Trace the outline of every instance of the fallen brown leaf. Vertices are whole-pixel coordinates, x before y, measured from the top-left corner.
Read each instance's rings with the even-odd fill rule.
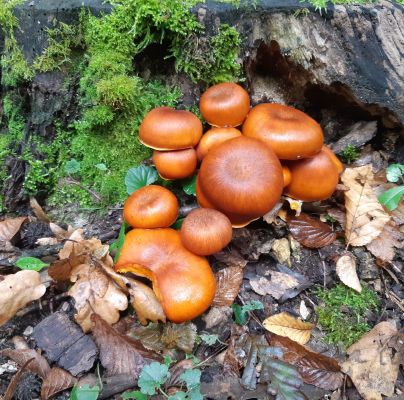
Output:
[[[0,283],[0,326],[2,325],[14,316],[18,310],[24,307],[30,302],[38,299],[44,295],[46,291],[46,287],[41,282],[40,274],[38,272],[30,270],[24,270],[13,274],[7,275]]]
[[[42,384],[41,391],[41,400],[47,400],[56,394],[74,386],[79,380],[66,371],[62,369],[57,367],[53,367],[48,373]]]
[[[288,216],[287,222],[293,238],[306,247],[311,248],[320,248],[328,245],[335,241],[336,235],[331,229],[329,225],[311,217],[308,215],[303,213],[298,216]]]
[[[11,241],[16,234],[17,234],[20,229],[22,225],[27,219],[27,217],[16,217],[18,218],[9,219],[3,220],[5,221],[0,221],[0,241]]]
[[[58,260],[52,263],[48,270],[48,274],[56,281],[66,281],[70,280],[71,274],[74,268],[80,265],[85,264],[90,262],[89,254],[83,254],[75,255],[74,250],[69,258]]]
[[[345,169],[341,177],[342,182],[350,189],[345,192],[346,222],[345,233],[347,245],[362,246],[370,243],[381,234],[385,225],[389,221],[390,217],[384,210],[373,191],[371,185],[374,177],[371,165],[366,165],[361,167]]]
[[[83,236],[84,229],[78,229],[74,231],[69,237],[64,246],[59,253],[59,259],[66,259],[70,257],[73,252],[77,255],[94,252],[97,249],[103,246],[100,240],[95,238],[92,238],[85,240]]]
[[[31,208],[35,215],[38,219],[39,220],[46,223],[49,223],[50,221],[49,217],[47,215],[34,197],[31,197],[30,200],[30,204]]]
[[[146,350],[140,342],[129,337],[118,333],[105,321],[98,314],[92,314],[91,320],[93,324],[92,333],[95,341],[100,351],[100,362],[107,371],[107,375],[110,376],[121,374],[130,374],[136,377],[139,375],[142,368],[146,363],[146,359],[161,360],[161,357],[149,350]]]
[[[347,286],[351,288],[360,293],[362,289],[356,270],[356,262],[353,254],[347,252],[343,255],[339,257],[336,263],[336,272],[341,281]]]
[[[297,368],[304,382],[327,390],[335,390],[342,386],[344,376],[337,361],[324,355],[312,352],[303,346],[288,338],[274,334],[267,334],[266,336],[268,343],[272,346],[281,348],[283,352],[283,359],[284,361],[293,365]]]
[[[214,307],[219,307],[228,306],[232,304],[237,295],[238,295],[243,278],[243,268],[239,266],[225,268],[216,273],[216,279],[217,283],[216,292],[212,305]]]
[[[309,341],[313,324],[296,319],[287,313],[283,312],[282,313],[276,314],[269,317],[264,320],[263,323],[264,328],[271,332],[279,335],[288,337],[293,340],[301,344],[305,344]]]
[[[401,340],[401,349],[394,349],[391,344],[394,337],[398,335],[397,331],[389,322],[381,322],[374,327],[371,331],[366,334],[357,342],[348,348],[347,352],[349,356],[349,360],[342,364],[342,370],[349,375],[360,394],[366,400],[382,400],[382,395],[387,396],[393,396],[395,383],[398,375],[400,360],[402,356],[404,348],[402,338]]]
[[[49,364],[45,358],[33,349],[5,349],[0,351],[0,355],[6,357],[10,358],[20,366],[22,366],[27,363],[30,359],[34,359],[27,366],[27,370],[33,373],[38,375],[44,379],[50,370]]]
[[[233,249],[229,250],[231,251],[226,250],[216,253],[213,256],[216,260],[225,264],[230,267],[239,267],[244,268],[247,264],[248,262],[237,250]]]
[[[250,279],[250,283],[251,287],[257,294],[264,295],[268,294],[278,300],[282,297],[286,290],[297,287],[299,284],[298,280],[294,277],[280,272],[275,271],[271,271],[271,281],[264,277],[260,277],[259,279]]]
[[[70,226],[69,225],[68,230],[63,229],[63,228],[56,224],[52,222],[50,222],[49,225],[49,227],[52,232],[59,241],[62,241],[67,239],[71,236],[74,231],[74,229]]]
[[[394,259],[395,253],[395,248],[401,248],[403,245],[403,235],[400,231],[394,220],[390,220],[384,227],[382,231],[379,236],[366,246],[369,251],[376,257],[385,262],[390,262]]]

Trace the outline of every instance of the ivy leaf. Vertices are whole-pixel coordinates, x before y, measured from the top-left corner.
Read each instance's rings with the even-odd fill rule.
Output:
[[[45,263],[41,260],[37,258],[33,257],[21,257],[16,261],[15,265],[19,268],[23,270],[33,270],[38,272],[44,268],[45,267],[49,266],[49,264]]]
[[[235,322],[239,325],[245,325],[248,321],[248,312],[250,311],[259,310],[264,308],[264,305],[259,301],[254,300],[249,302],[242,306],[238,304],[233,304],[232,307],[233,311],[235,315]]]
[[[96,164],[95,167],[101,171],[107,171],[108,168],[107,167],[104,163],[98,163],[100,164]]]
[[[95,400],[97,399],[100,392],[100,387],[97,385],[90,388],[89,385],[84,385],[80,387],[78,386],[74,386],[71,393],[70,400]]]
[[[219,335],[217,334],[201,334],[199,336],[202,341],[209,346],[211,346],[215,344],[219,339]]]
[[[391,211],[395,210],[397,208],[402,196],[404,195],[404,185],[402,185],[390,189],[381,194],[378,199],[380,203],[384,205],[385,207]]]
[[[400,164],[392,164],[387,167],[386,172],[386,176],[388,181],[391,182],[397,182],[403,177],[404,173],[404,165]]]
[[[186,194],[196,196],[196,175],[193,176],[183,181],[182,186],[183,189]]]
[[[185,382],[188,390],[192,390],[200,387],[201,373],[202,372],[198,369],[189,369],[184,372],[184,373],[180,375],[179,379]]]
[[[125,400],[132,400],[130,399],[139,400],[147,400],[147,395],[137,390],[136,391],[126,392],[121,395],[122,399]]]
[[[157,362],[152,362],[151,364],[144,366],[141,372],[138,383],[142,393],[145,394],[153,395],[156,393],[156,389],[160,388],[162,384],[164,384],[171,374],[168,371],[168,366]]]
[[[119,258],[121,250],[123,246],[125,238],[125,234],[127,226],[126,222],[123,222],[120,229],[118,237],[110,246],[110,251],[116,250],[116,253],[114,257],[114,261],[116,262]]]
[[[80,162],[74,159],[70,159],[72,160],[67,161],[65,165],[64,169],[67,174],[71,175],[75,174],[79,172],[81,168]]]
[[[127,189],[127,193],[130,195],[136,190],[140,188],[151,184],[157,181],[158,177],[158,173],[153,167],[141,165],[141,166],[136,167],[129,169],[126,175],[125,180],[125,184]]]

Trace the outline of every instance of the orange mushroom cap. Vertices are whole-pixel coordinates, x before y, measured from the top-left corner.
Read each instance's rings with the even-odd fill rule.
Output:
[[[213,128],[207,131],[202,137],[196,149],[197,155],[198,160],[201,161],[205,156],[209,150],[230,139],[232,139],[241,136],[241,132],[237,129],[230,127],[226,127],[222,128]]]
[[[197,158],[195,149],[191,148],[187,149],[174,151],[161,151],[155,150],[153,153],[153,161],[158,172],[161,177],[168,180],[181,179],[188,177],[195,171],[197,163]]]
[[[313,157],[297,161],[291,161],[286,164],[290,169],[292,178],[290,184],[283,190],[286,195],[296,199],[309,202],[327,199],[331,196],[335,189],[339,179],[339,173],[334,161],[330,157],[327,151],[323,150]]]
[[[212,302],[215,294],[216,286],[215,278],[207,260],[188,251],[183,246],[178,232],[169,228],[163,229],[134,229],[127,234],[115,269],[119,272],[131,272],[140,276],[144,276],[152,281],[154,291],[159,300],[168,319],[174,322],[179,323],[195,318],[206,310]]]
[[[288,186],[290,183],[292,178],[290,169],[285,165],[282,165],[283,178],[284,182],[284,187]]]
[[[322,149],[330,158],[337,168],[339,174],[341,174],[343,172],[344,166],[332,150],[328,147],[324,145],[322,148]]]
[[[202,95],[200,99],[200,110],[203,117],[210,125],[220,127],[234,127],[242,124],[250,108],[250,100],[249,95],[245,89],[234,83],[228,82],[215,85],[207,89]]]
[[[183,110],[177,110],[167,107],[161,107],[151,110],[145,117],[140,126],[139,133],[140,141],[147,146],[157,150],[179,150],[194,147],[200,140],[203,131],[201,121],[192,112]]]
[[[123,216],[125,221],[131,226],[135,228],[163,228],[171,226],[178,217],[179,208],[177,199],[173,193],[164,187],[156,185],[150,185],[141,188],[132,193],[125,202],[123,210]]]
[[[230,220],[222,213],[216,210],[207,208],[199,208],[201,209],[196,209],[186,216],[181,227],[180,234],[183,245],[191,252],[198,255],[208,255],[216,253],[223,249],[231,241],[232,235],[232,226]]]
[[[277,156],[281,159],[288,160],[295,160],[314,156],[321,150],[323,143],[323,133],[319,124],[313,119],[301,111],[294,108],[279,104],[264,103],[256,106],[250,111],[243,125],[242,131],[245,136],[256,138],[262,141],[272,148]]]
[[[279,201],[283,187],[283,176],[281,164],[273,151],[258,140],[242,136],[237,138],[226,141],[210,151],[203,160],[201,166],[198,177],[201,192],[212,207],[224,213],[232,222],[232,216],[236,216],[245,221],[256,219],[265,214]]]

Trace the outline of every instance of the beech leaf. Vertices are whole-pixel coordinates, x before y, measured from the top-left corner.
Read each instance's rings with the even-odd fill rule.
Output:
[[[287,313],[283,312],[278,314],[273,315],[267,318],[263,321],[263,325],[269,332],[275,333],[279,335],[288,337],[293,340],[301,344],[305,344],[309,341],[313,324],[296,319]]]
[[[216,273],[216,279],[217,283],[216,292],[212,305],[212,306],[219,307],[228,306],[232,304],[237,296],[238,295],[243,278],[243,268],[239,266],[225,268]]]
[[[398,375],[400,363],[403,363],[402,356],[404,349],[404,337],[402,334],[400,340],[391,340],[399,335],[396,329],[388,322],[381,322],[374,327],[371,331],[367,333],[357,342],[348,348],[347,352],[349,356],[348,360],[342,364],[342,370],[349,375],[361,395],[366,400],[382,400],[382,395],[389,397],[393,396],[395,383]]]
[[[360,293],[362,289],[356,270],[356,262],[354,256],[350,253],[345,254],[339,257],[336,263],[336,272],[341,281],[347,286],[351,288]]]
[[[32,301],[38,299],[44,295],[46,291],[46,287],[41,282],[40,274],[38,272],[30,270],[24,270],[13,274],[7,275],[0,283],[0,327],[15,315],[17,311],[23,308]]]
[[[290,216],[287,220],[291,234],[292,234],[293,238],[306,247],[311,248],[320,248],[328,245],[334,242],[336,238],[336,234],[331,230],[330,226],[317,219],[312,218],[306,214],[302,213],[298,216]]]
[[[57,367],[53,367],[48,373],[42,384],[41,391],[41,400],[46,400],[54,395],[67,389],[74,386],[78,382],[77,378],[76,378],[66,371],[62,369]]]
[[[367,245],[380,235],[385,225],[389,221],[390,217],[384,210],[373,191],[371,185],[374,179],[371,165],[354,168],[346,168],[341,177],[342,182],[350,189],[345,192],[346,222],[345,231],[346,241],[348,245],[357,246]]]
[[[3,220],[5,221],[0,221],[0,241],[11,241],[16,234],[17,234],[20,229],[22,225],[27,219],[27,217],[16,217],[18,218],[9,219]]]

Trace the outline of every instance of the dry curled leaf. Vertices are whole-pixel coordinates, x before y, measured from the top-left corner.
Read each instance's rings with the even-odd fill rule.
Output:
[[[64,259],[69,258],[73,253],[77,255],[84,254],[88,254],[93,252],[97,249],[103,246],[100,240],[95,238],[92,238],[85,240],[83,236],[84,229],[78,229],[73,231],[66,242],[63,248],[59,253],[59,258]]]
[[[0,241],[11,241],[16,234],[17,234],[20,229],[22,225],[27,219],[27,217],[16,217],[18,218],[7,219],[3,221],[0,221]]]
[[[313,324],[296,319],[287,313],[283,312],[278,314],[273,315],[267,318],[263,321],[263,325],[267,330],[271,332],[279,335],[288,337],[293,340],[301,344],[305,344],[309,341]]]
[[[278,300],[281,298],[288,289],[295,288],[299,285],[299,281],[294,277],[287,274],[275,271],[270,271],[271,277],[271,281],[264,277],[260,277],[259,279],[250,279],[250,284],[252,289],[257,293],[263,296],[268,294]]]
[[[283,359],[284,361],[293,365],[297,368],[304,382],[327,390],[335,390],[342,386],[344,376],[337,361],[324,355],[312,352],[303,346],[286,337],[281,336],[274,334],[267,334],[266,337],[270,345],[276,347],[280,347],[283,352]]]
[[[98,314],[92,314],[91,320],[93,324],[92,331],[94,339],[100,351],[100,359],[101,363],[106,370],[109,376],[121,374],[130,374],[136,377],[138,376],[142,368],[146,363],[146,359],[160,360],[161,358],[151,351],[145,349],[140,342],[125,335],[121,335],[110,326]]]
[[[41,400],[47,400],[56,394],[74,386],[78,381],[77,379],[68,372],[62,369],[57,367],[53,367],[46,376],[42,384],[41,391]]]
[[[48,270],[48,274],[56,281],[66,281],[70,280],[71,274],[74,268],[80,265],[85,264],[90,262],[88,254],[82,254],[76,255],[74,251],[69,258],[58,260],[52,263]]]
[[[46,287],[41,282],[40,274],[38,272],[30,270],[24,270],[13,274],[7,275],[0,283],[0,326],[2,325],[15,315],[17,311],[24,307],[30,302],[38,299],[44,295],[46,291]]]
[[[39,220],[45,223],[49,223],[50,221],[49,217],[47,215],[34,197],[31,197],[30,200],[30,204],[31,208],[35,215],[38,219]]]
[[[354,257],[351,253],[347,253],[338,258],[336,265],[336,272],[341,281],[347,286],[351,288],[360,293],[362,289],[356,270],[356,262]]]
[[[228,306],[232,304],[237,295],[238,295],[243,278],[243,268],[239,266],[230,267],[220,270],[216,275],[216,279],[217,283],[216,292],[212,305],[214,307],[219,307]]]
[[[289,216],[287,221],[293,238],[306,247],[311,248],[320,248],[328,245],[334,242],[336,238],[336,234],[331,229],[329,225],[311,217],[308,215],[303,213],[298,216]]]
[[[10,358],[20,366],[22,366],[29,360],[34,359],[27,366],[27,370],[39,376],[44,379],[50,370],[49,364],[45,358],[33,349],[5,349],[0,351],[0,355],[6,357]]]
[[[345,234],[347,244],[354,246],[362,246],[370,243],[381,234],[385,225],[389,221],[390,217],[385,211],[374,193],[371,186],[374,178],[371,165],[354,168],[346,168],[341,177],[342,182],[350,189],[345,194],[346,219]]]
[[[342,370],[349,375],[359,392],[365,400],[382,400],[382,395],[387,396],[392,396],[394,392],[394,388],[398,373],[400,363],[404,362],[401,358],[404,350],[403,341],[401,337],[401,344],[399,348],[395,347],[397,341],[391,340],[399,334],[396,329],[388,322],[381,322],[374,327],[371,331],[366,334],[357,342],[348,348],[347,352],[349,356],[349,360],[342,364]]]
[[[366,246],[369,251],[376,257],[381,260],[385,262],[389,262],[393,261],[395,254],[395,248],[401,248],[403,245],[403,235],[400,231],[394,220],[390,220],[384,227],[380,235],[376,238],[370,243]]]

